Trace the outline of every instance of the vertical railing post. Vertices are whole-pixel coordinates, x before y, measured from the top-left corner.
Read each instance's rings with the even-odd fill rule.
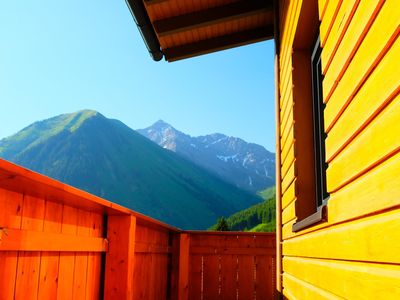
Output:
[[[133,285],[133,279],[135,252],[135,243],[136,217],[130,215],[126,216],[108,216],[107,232],[107,236],[109,243],[109,247],[106,256],[106,258],[104,292],[104,299],[116,299],[120,300],[127,299],[133,299],[134,294]]]
[[[190,239],[190,235],[185,233],[180,234],[179,257],[179,273],[178,296],[178,300],[188,300],[189,298],[189,257]]]

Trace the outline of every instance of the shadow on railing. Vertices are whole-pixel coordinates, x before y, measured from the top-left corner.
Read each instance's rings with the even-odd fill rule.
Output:
[[[273,299],[275,287],[275,234],[261,233],[221,232],[182,231],[130,210],[5,161],[0,161],[0,299],[156,299]]]

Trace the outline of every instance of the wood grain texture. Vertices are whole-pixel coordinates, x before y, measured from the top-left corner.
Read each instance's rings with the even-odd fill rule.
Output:
[[[41,256],[40,273],[39,282],[38,299],[54,299],[57,297],[58,279],[59,257],[59,252],[42,252]],[[44,223],[43,227],[44,233],[61,233],[62,215],[63,206],[54,202],[46,201],[46,205],[44,219]],[[42,242],[42,246],[45,244],[50,244],[49,241],[53,239],[47,239]]]
[[[254,259],[255,269],[256,267],[256,273],[254,274],[255,278],[255,289],[256,299],[265,299],[266,295],[270,299],[276,297],[275,282],[275,256],[256,256]]]
[[[343,1],[338,12],[337,16],[334,21],[332,28],[324,46],[324,50],[321,55],[322,73],[325,74],[339,45],[358,6],[361,0],[350,0],[346,1]]]
[[[135,244],[136,218],[132,216],[110,216],[108,220],[107,236],[109,241],[109,250],[106,258],[105,281],[105,299],[131,299],[135,293],[135,286],[133,286],[134,278],[134,274],[135,252],[134,248]]]
[[[88,260],[88,252],[81,252],[77,253],[76,252],[75,261],[74,279],[73,286],[73,299],[84,299],[86,294],[86,287],[88,272],[87,268]],[[88,237],[90,232],[90,212],[79,210],[78,212],[77,235],[84,237]]]
[[[397,272],[400,262],[399,249],[394,241],[398,240],[397,232],[400,204],[400,189],[398,184],[400,157],[398,138],[398,108],[399,87],[398,76],[400,16],[396,1],[390,0],[385,1],[379,0],[363,1],[319,0],[320,33],[322,42],[323,92],[325,107],[326,152],[329,165],[327,173],[330,196],[327,206],[327,220],[296,233],[292,232],[292,224],[296,222],[297,208],[304,206],[297,196],[308,187],[303,182],[306,166],[297,164],[304,153],[297,146],[304,145],[297,134],[308,131],[298,125],[310,119],[298,111],[309,97],[296,94],[296,87],[308,84],[306,73],[296,76],[296,69],[302,69],[296,56],[296,44],[296,32],[304,29],[296,12],[308,2],[289,0],[280,4],[280,85],[279,116],[284,119],[279,128],[282,178],[281,182],[286,189],[282,192],[281,231],[283,242],[283,295],[290,299],[344,299],[371,298],[382,294],[384,298],[398,298]],[[288,80],[291,76],[294,83],[293,97],[294,101],[294,137],[290,139],[296,146],[295,152],[285,141],[291,135],[286,123],[290,115]],[[291,172],[290,166],[295,160],[297,172]],[[304,199],[313,199],[312,195],[306,191]],[[288,174],[294,174],[293,185],[288,178]]]
[[[222,290],[222,265],[221,261],[222,257],[217,255],[208,256],[202,255],[202,262],[201,260],[202,266],[202,276],[201,278],[202,286],[201,290],[197,291],[201,294],[203,299],[221,299],[222,295],[221,296]],[[231,273],[227,275],[232,275]]]
[[[354,140],[347,146],[346,151],[341,152],[330,164],[327,174],[327,185],[328,191],[335,191],[346,184],[377,165],[394,153],[400,151],[399,138],[397,130],[394,130],[398,125],[400,117],[400,94],[388,107],[384,109],[380,115],[370,123],[366,129]],[[376,140],[377,135],[382,137],[378,143]]]
[[[400,60],[397,58],[400,57],[400,39],[397,39],[379,64],[350,103],[337,122],[331,129],[326,140],[326,153],[327,161],[330,161],[360,133],[365,127],[369,125],[376,116],[395,98],[396,94],[400,93],[400,79],[397,75],[400,68]],[[365,101],[368,101],[368,105],[365,105]]]
[[[102,269],[101,262],[102,264],[101,257],[101,253],[95,253],[91,252],[88,256],[87,272],[88,276],[87,275],[86,292],[86,299],[90,300],[94,300],[99,299],[100,295],[100,291],[101,285],[100,281],[101,279],[101,267]],[[91,237],[102,237],[103,233],[103,216],[95,213],[91,213],[91,221],[89,233]],[[107,244],[106,244],[108,249],[108,242]]]
[[[256,281],[249,279],[255,269],[254,257],[265,258],[269,269],[274,266],[276,240],[274,234],[237,232],[201,232],[191,231],[183,232],[134,213],[130,215],[123,211],[118,214],[102,215],[110,211],[86,210],[81,206],[73,207],[51,196],[50,200],[23,194],[1,188],[1,180],[0,189],[0,273],[6,279],[0,282],[0,299],[99,299],[104,291],[104,299],[166,299],[170,295],[180,295],[180,299],[200,299],[209,293],[217,293],[218,297],[247,299],[248,295],[254,294],[257,286]],[[105,282],[101,284],[102,260],[100,254],[95,251],[106,252]],[[214,278],[215,287],[208,289],[203,277]],[[9,170],[3,168],[0,160],[0,178],[8,178]],[[179,291],[173,294],[172,278],[177,278]],[[103,226],[107,226],[107,234],[108,246],[103,236]],[[260,298],[267,298],[270,296],[259,291]],[[13,172],[23,172],[17,166],[13,166]],[[14,249],[17,251],[3,251],[6,249]],[[175,261],[177,266],[169,266]],[[20,184],[19,177],[14,178]],[[175,254],[175,260],[169,256]],[[274,283],[271,278],[271,290]],[[193,253],[200,251],[199,255]],[[39,186],[43,183],[36,182]],[[10,187],[9,181],[6,186]]]
[[[181,234],[179,242],[179,266],[178,289],[178,300],[185,300],[189,299],[189,282],[190,266],[189,257],[190,237],[188,234]]]
[[[331,197],[327,207],[329,213],[327,221],[309,228],[303,230],[298,234],[293,233],[291,227],[295,221],[291,221],[283,226],[282,231],[285,240],[297,236],[307,234],[314,231],[340,223],[349,221],[353,219],[360,219],[368,215],[384,210],[392,209],[399,206],[400,188],[398,184],[398,178],[400,175],[400,152],[367,173],[366,173],[337,192],[331,194]]]
[[[326,126],[328,132],[333,123],[347,106],[367,78],[373,70],[379,63],[389,48],[393,43],[399,33],[400,27],[398,20],[398,14],[396,9],[397,5],[397,1],[386,1],[376,18],[370,29],[360,45],[342,78],[340,78],[336,88],[328,99],[328,95],[323,99],[332,101],[331,106],[326,108]],[[323,86],[324,92],[328,92],[326,86],[327,82],[324,78]]]
[[[327,6],[324,13],[325,14],[324,18],[322,18],[320,26],[320,30],[321,46],[324,47],[327,39],[332,28],[340,8],[342,4],[343,0],[329,0],[327,4]]]
[[[202,255],[190,255],[189,266],[190,270],[189,275],[189,283],[190,281],[188,295],[189,298],[182,298],[184,299],[197,300],[201,300],[203,296],[204,276],[203,278],[204,263],[204,259]]]
[[[396,299],[400,297],[400,287],[398,284],[398,278],[400,278],[400,265],[394,265],[357,262],[340,261],[336,260],[310,259],[298,257],[285,257],[283,262],[286,272],[321,289],[325,290],[345,299],[358,299],[363,298],[367,295],[379,295],[379,298],[386,299]]]
[[[292,205],[288,205],[284,210],[283,208],[282,215],[282,224],[285,224],[295,219],[296,219],[295,204],[296,203],[292,203]]]
[[[256,235],[249,233],[211,233],[191,232],[190,259],[189,294],[189,299],[273,299],[275,290],[276,242],[274,235]]]
[[[3,236],[0,246],[0,251],[33,251],[37,252],[44,251],[49,252],[47,251],[55,252],[59,251],[68,252],[103,252],[107,251],[107,243],[105,239],[96,237],[71,236],[58,233],[46,232],[40,232],[32,230],[28,230],[6,229],[7,234]],[[52,244],[48,242],[52,240]],[[46,255],[51,253],[45,253]]]
[[[40,252],[35,253],[22,251],[23,252],[19,252],[15,293],[15,299],[36,299],[37,297],[39,282],[40,263],[41,261]],[[25,196],[24,199],[22,211],[22,222],[21,229],[43,231],[43,222],[45,210],[45,202],[43,199],[27,196]]]
[[[58,280],[57,299],[73,299],[73,295],[72,290],[74,280],[75,260],[75,252],[61,252],[60,251]],[[63,205],[63,216],[61,228],[61,233],[76,236],[77,231],[78,213],[78,209]]]
[[[320,258],[348,260],[358,261],[388,263],[396,264],[400,264],[400,244],[392,242],[400,239],[400,232],[396,229],[400,224],[400,210],[398,209],[381,214],[374,215],[350,222],[345,223],[308,233],[301,236],[292,238],[283,242],[283,254],[289,256],[296,256]],[[390,238],[387,237],[390,232]]]
[[[296,199],[296,194],[297,184],[296,180],[294,180],[282,197],[282,209],[284,209],[288,207],[289,205],[293,205],[293,204]],[[279,212],[282,213],[282,212],[283,211]]]
[[[323,94],[324,102],[327,103],[334,90],[346,71],[360,45],[364,39],[381,8],[384,2],[383,0],[373,0],[371,6],[371,2],[361,1],[352,19],[334,56],[333,57],[328,70],[325,70],[325,76],[323,82]],[[323,56],[329,56],[328,53]]]
[[[336,300],[343,299],[333,294],[328,292],[304,281],[293,276],[287,273],[283,273],[283,281],[284,287],[283,294],[289,299],[308,299],[312,300],[317,299],[323,299]]]
[[[0,189],[0,227],[3,228],[0,232],[0,240],[6,235],[4,228],[14,228],[17,229],[21,228],[23,201],[23,195],[12,192],[2,189]],[[13,299],[14,295],[17,266],[18,256],[18,251],[0,251],[0,278],[4,279],[0,281],[0,299]]]

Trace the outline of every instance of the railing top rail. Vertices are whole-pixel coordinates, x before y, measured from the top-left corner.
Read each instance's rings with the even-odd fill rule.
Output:
[[[108,215],[132,215],[137,217],[138,221],[146,224],[163,228],[170,231],[179,232],[182,230],[169,225],[112,202],[83,191],[28,169],[17,165],[0,158],[0,176],[1,188],[45,199],[51,201],[83,209]]]
[[[268,236],[275,237],[275,232],[251,232],[231,231],[210,231],[192,230],[188,230],[183,232],[191,235],[215,235],[234,236]]]

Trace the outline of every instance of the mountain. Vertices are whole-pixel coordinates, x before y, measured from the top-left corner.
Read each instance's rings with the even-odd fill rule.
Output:
[[[231,137],[218,133],[197,137],[193,137],[177,130],[169,124],[161,120],[147,128],[137,130],[138,132],[164,148],[174,152],[217,175],[228,182],[240,188],[255,193],[266,188],[274,185],[275,181],[275,155],[259,145],[252,143],[248,143],[239,138]]]
[[[172,152],[165,150],[117,120],[108,119],[96,111],[85,110],[70,114],[65,114],[32,124],[14,135],[0,141],[0,157],[71,185],[184,229],[203,229],[212,225],[219,216],[230,214],[262,200],[262,199],[225,182],[216,176]]]
[[[229,230],[238,231],[245,231],[268,232],[274,232],[276,227],[275,222],[276,224],[275,206],[276,208],[275,199],[275,187],[271,187],[259,193],[264,199],[264,202],[256,204],[250,207],[236,213],[226,218],[226,222],[228,226]],[[215,224],[209,229],[215,229],[217,224]]]

